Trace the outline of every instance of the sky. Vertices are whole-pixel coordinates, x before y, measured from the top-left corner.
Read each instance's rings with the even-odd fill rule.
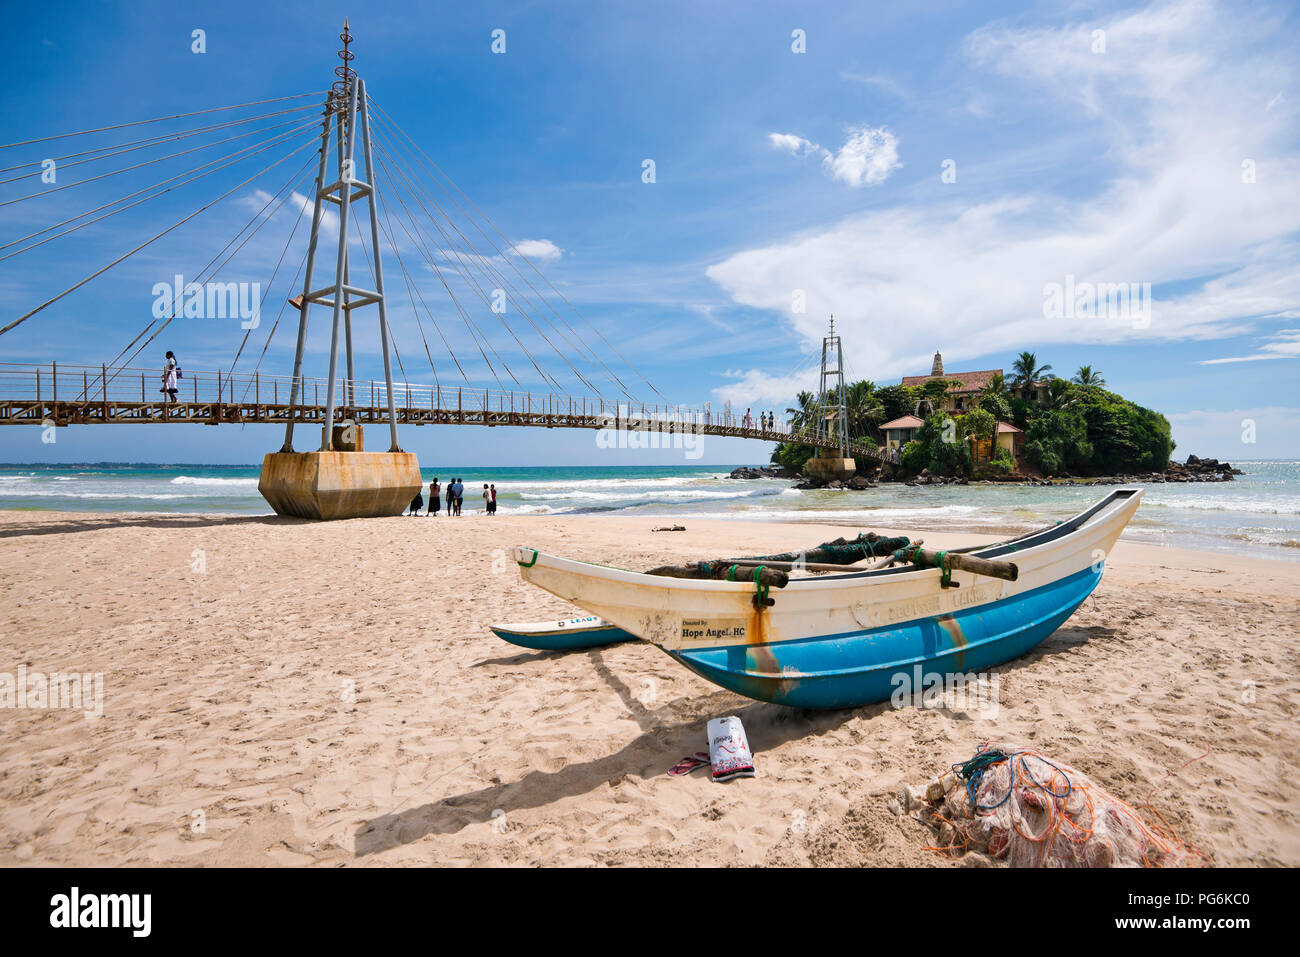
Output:
[[[408,382],[618,396],[620,387],[642,401],[782,410],[815,381],[822,337],[833,312],[851,376],[884,384],[927,372],[938,349],[948,371],[1006,368],[1026,349],[1067,378],[1084,363],[1102,371],[1110,389],[1169,416],[1179,452],[1230,459],[1300,458],[1300,256],[1300,140],[1293,4],[1189,2],[1096,4],[488,3],[461,6],[313,3],[71,3],[10,9],[7,58],[19,90],[7,103],[0,194],[0,246],[243,148],[229,167],[0,262],[3,326],[203,206],[203,212],[0,337],[0,362],[96,366],[113,359],[153,317],[157,283],[193,277],[250,221],[258,227],[218,278],[260,284],[267,302],[235,370],[290,373],[296,322],[291,315],[265,340],[307,246],[315,108],[258,121],[271,131],[80,183],[205,140],[189,138],[67,167],[79,151],[315,103],[333,78],[341,22],[350,15],[355,65],[376,105],[376,141],[395,160],[378,168],[378,191],[426,223],[441,180],[421,187],[414,146],[400,163],[401,129],[473,205],[473,218],[446,205],[446,227],[500,229],[482,265],[512,283],[498,317],[456,266],[454,233],[393,232],[382,250],[391,326]],[[52,444],[29,428],[0,429],[0,460],[252,463],[280,446],[279,426],[62,428]],[[402,443],[430,465],[683,465],[683,450],[601,449],[590,431],[429,427],[404,429]],[[237,319],[178,318],[131,365],[155,370],[171,348],[188,370],[228,369],[246,334]],[[305,93],[313,97],[77,137],[30,139]],[[764,443],[706,438],[701,464],[756,463],[771,452]],[[358,376],[381,376],[376,312],[357,311]],[[314,308],[304,372],[326,375],[328,309]],[[325,221],[316,276],[332,277],[338,218]],[[371,281],[359,235],[348,248],[363,282]],[[54,158],[57,180],[43,184],[31,165]],[[252,129],[247,125],[208,134],[208,142]]]

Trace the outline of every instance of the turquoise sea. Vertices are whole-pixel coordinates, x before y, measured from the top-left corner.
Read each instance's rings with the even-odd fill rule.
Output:
[[[876,527],[1002,532],[1028,529],[1070,516],[1106,493],[1107,487],[944,486],[931,488],[890,485],[863,491],[797,491],[789,480],[732,480],[727,477],[732,465],[639,467],[535,467],[483,468],[456,466],[423,468],[424,479],[461,477],[466,485],[466,514],[472,516],[482,508],[478,493],[485,481],[498,485],[500,512],[520,514],[636,514],[684,523],[692,518],[827,522],[864,529]],[[1228,483],[1151,484],[1125,539],[1300,561],[1300,461],[1245,461],[1232,463],[1247,473]],[[0,465],[0,508],[108,512],[270,514],[257,490],[258,466],[88,464],[84,465]]]

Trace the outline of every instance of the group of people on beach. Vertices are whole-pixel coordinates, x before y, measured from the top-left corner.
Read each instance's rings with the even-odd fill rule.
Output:
[[[452,516],[461,516],[464,494],[464,483],[457,476],[446,486],[445,493],[447,515]],[[439,480],[436,476],[429,486],[429,506],[426,516],[438,516],[441,509],[443,491]],[[494,515],[497,510],[497,491],[494,484],[484,483],[482,494],[485,514]],[[418,492],[410,504],[408,515],[416,516],[424,505],[422,495]]]

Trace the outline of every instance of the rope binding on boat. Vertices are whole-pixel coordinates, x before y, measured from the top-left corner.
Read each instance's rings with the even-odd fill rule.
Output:
[[[770,587],[761,581],[761,573],[765,566],[757,566],[754,570],[753,579],[756,589],[755,595],[753,600],[756,609],[761,611],[763,607],[767,607],[774,604],[774,600],[769,598]]]
[[[894,558],[899,561],[910,561],[918,570],[932,567],[939,568],[941,572],[940,583],[942,588],[956,587],[952,580],[952,569],[947,550],[942,550],[937,553],[932,563],[927,560],[927,555],[920,547],[911,549],[901,549],[894,553]]]
[[[753,600],[754,607],[760,611],[765,607],[772,607],[776,602],[769,597],[770,586],[762,581],[762,574],[766,566],[760,565],[753,568],[752,581],[755,586],[755,593]],[[741,567],[737,564],[732,564],[727,571],[726,580],[730,582],[737,582],[737,569]]]

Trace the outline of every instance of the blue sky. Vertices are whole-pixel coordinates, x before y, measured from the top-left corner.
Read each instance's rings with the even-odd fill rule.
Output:
[[[357,67],[377,101],[514,243],[529,241],[537,267],[673,402],[783,409],[812,379],[828,312],[835,312],[853,374],[883,383],[926,371],[940,348],[949,371],[1006,367],[1026,348],[1067,376],[1084,362],[1102,370],[1112,389],[1170,416],[1180,451],[1233,459],[1300,456],[1300,407],[1294,389],[1300,353],[1300,153],[1296,70],[1297,12],[1289,5],[1184,2],[1145,4],[480,4],[468,9],[319,3],[133,4],[24,5],[9,12],[9,67],[20,90],[7,106],[6,142],[322,89],[331,81],[340,24],[350,13]],[[98,363],[112,358],[150,319],[153,283],[195,273],[309,158],[304,152],[0,339],[0,362]],[[6,323],[260,169],[258,158],[0,264]],[[34,429],[0,429],[0,460],[251,462],[280,444],[277,427],[67,428],[48,446]],[[431,464],[671,464],[681,453],[598,449],[590,432],[408,428],[402,442]],[[222,154],[220,148],[0,208],[1,244]],[[1070,283],[1150,284],[1154,302],[1148,322],[1045,313],[1045,286]],[[236,320],[178,320],[137,362],[153,369],[171,347],[189,369],[227,368],[244,334]],[[476,385],[494,385],[435,276],[398,237],[414,278]],[[220,278],[267,282],[300,209],[292,199],[272,217]],[[386,249],[391,321],[411,382],[432,382],[413,311]],[[136,129],[0,150],[5,167],[146,135]],[[708,439],[704,463],[761,461],[770,449],[757,443]],[[527,388],[544,389],[519,345],[498,325],[491,340]],[[262,371],[290,371],[293,328],[288,318],[268,348]],[[549,373],[565,380],[561,362],[517,315],[511,325]],[[378,375],[377,332],[359,315],[359,375]],[[324,375],[326,312],[315,313],[306,372]],[[250,370],[282,296],[276,293],[238,368]],[[658,398],[594,339],[591,348],[649,402]],[[61,172],[59,184],[128,164],[117,157]],[[446,352],[426,329],[441,382],[460,382]],[[306,240],[300,229],[277,282],[286,284]],[[0,186],[0,201],[33,192],[31,180]],[[191,52],[193,30],[205,31],[206,53]],[[495,29],[505,30],[505,53],[491,52]],[[177,132],[215,117],[158,125]],[[1254,421],[1255,444],[1242,443],[1244,420]],[[655,161],[655,182],[643,182],[644,160]]]

